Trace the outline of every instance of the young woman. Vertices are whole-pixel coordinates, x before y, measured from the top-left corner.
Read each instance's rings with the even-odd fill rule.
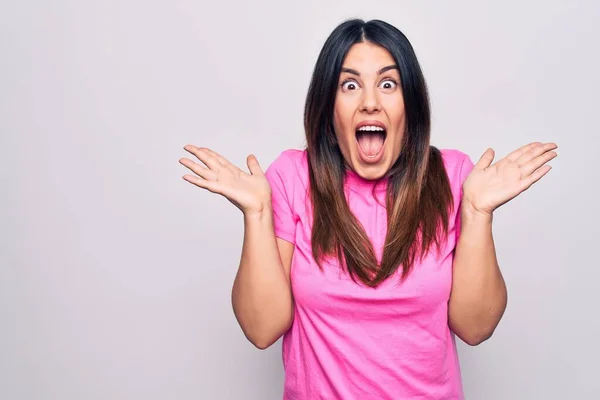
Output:
[[[241,260],[231,296],[235,315],[247,338],[258,348],[265,349],[283,335],[284,399],[463,399],[463,395],[454,335],[473,346],[489,338],[502,317],[507,301],[506,287],[496,259],[492,233],[492,211],[529,188],[551,169],[546,163],[556,156],[554,143],[530,143],[494,163],[494,150],[488,149],[474,166],[469,157],[458,150],[439,150],[430,145],[430,108],[425,80],[410,42],[398,29],[382,21],[349,20],[338,26],[329,36],[318,58],[308,93],[305,110],[306,150],[285,150],[264,173],[253,155],[247,157],[248,174],[214,151],[189,145],[184,147],[203,164],[185,158],[179,161],[195,174],[183,176],[190,183],[226,197],[244,213],[245,232]]]

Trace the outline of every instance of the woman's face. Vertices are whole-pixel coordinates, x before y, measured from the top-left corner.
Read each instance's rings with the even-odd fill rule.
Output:
[[[338,143],[347,165],[361,177],[371,180],[381,178],[391,167],[399,157],[405,126],[405,117],[403,96],[401,88],[399,70],[390,53],[382,47],[368,42],[352,45],[343,63],[334,108],[334,128]]]

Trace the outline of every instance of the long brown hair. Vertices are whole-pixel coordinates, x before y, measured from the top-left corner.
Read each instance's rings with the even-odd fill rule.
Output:
[[[354,280],[358,279],[368,286],[375,287],[391,276],[402,266],[402,280],[407,277],[416,260],[424,256],[434,244],[439,249],[448,231],[448,221],[452,203],[452,194],[440,151],[430,144],[430,106],[426,83],[414,51],[409,41],[398,29],[387,23],[376,20],[367,22],[357,19],[342,22],[331,34],[323,46],[315,66],[305,105],[304,119],[309,167],[310,195],[313,207],[312,250],[314,258],[321,269],[324,256],[335,255]],[[379,45],[388,50],[399,67],[406,114],[406,128],[399,158],[385,175],[388,180],[386,200],[388,226],[382,260],[378,263],[373,247],[366,233],[348,206],[344,193],[345,163],[335,137],[332,118],[339,76],[344,58],[352,45],[366,41]]]

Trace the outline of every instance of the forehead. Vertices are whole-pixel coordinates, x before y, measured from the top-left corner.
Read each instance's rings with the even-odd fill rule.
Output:
[[[354,44],[349,50],[343,63],[343,67],[355,69],[359,71],[370,72],[375,71],[386,66],[395,64],[395,61],[390,53],[384,48],[378,45],[368,42]]]

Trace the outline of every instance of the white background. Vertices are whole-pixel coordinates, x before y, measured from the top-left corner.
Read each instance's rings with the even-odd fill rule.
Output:
[[[245,339],[230,309],[230,290],[239,260],[243,228],[241,213],[226,200],[182,181],[182,147],[189,143],[211,147],[242,167],[247,153],[255,153],[265,169],[283,149],[303,147],[302,111],[310,76],[320,48],[333,28],[348,17],[379,18],[396,25],[412,41],[429,84],[433,106],[433,145],[461,149],[475,161],[488,146],[500,156],[529,141],[557,141],[560,150],[552,171],[539,184],[496,212],[494,229],[500,263],[509,288],[509,307],[493,338],[478,347],[459,346],[467,399],[591,399],[599,393],[600,281],[598,195],[598,122],[600,6],[594,1],[349,1],[255,2],[21,0],[0,4],[0,399],[250,399],[281,399],[283,376],[279,343],[261,353]]]

